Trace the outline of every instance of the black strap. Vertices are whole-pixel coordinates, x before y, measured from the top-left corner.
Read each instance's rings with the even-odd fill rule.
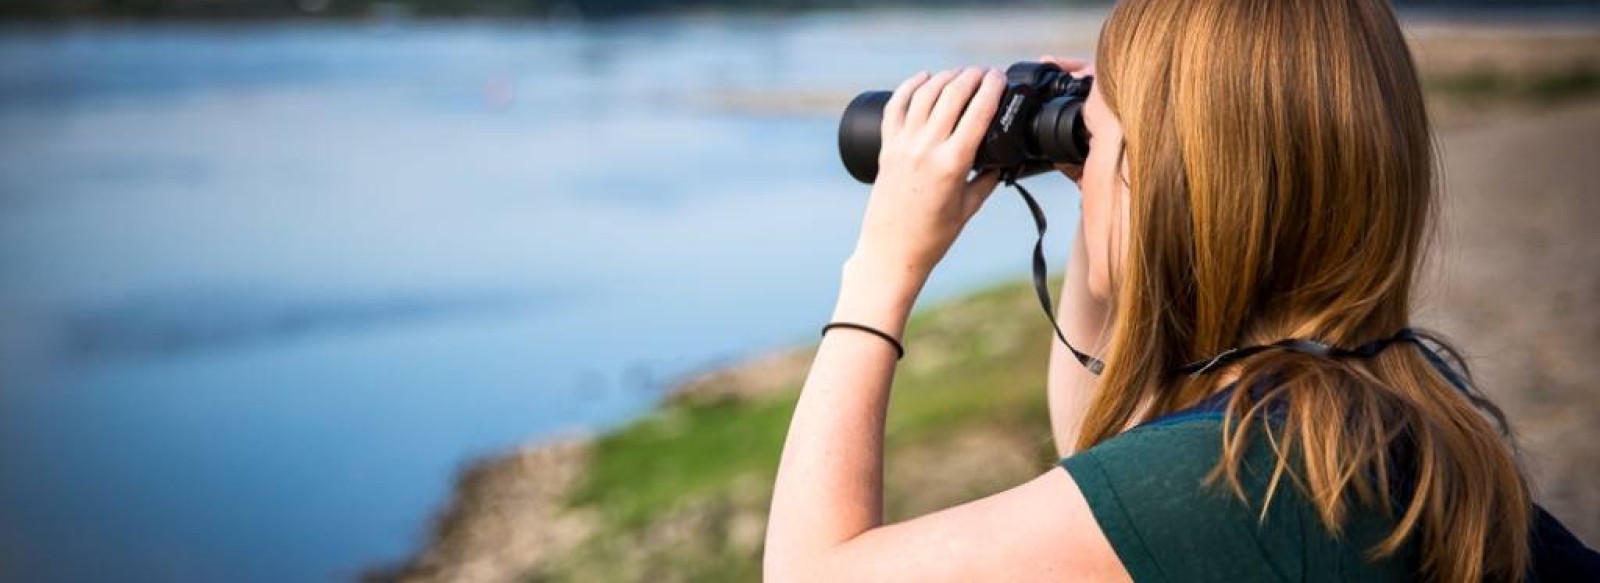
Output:
[[[1410,328],[1402,328],[1392,336],[1368,342],[1351,349],[1346,349],[1312,340],[1298,339],[1286,339],[1270,344],[1230,349],[1211,358],[1188,363],[1173,370],[1178,374],[1201,374],[1221,365],[1247,357],[1269,349],[1283,349],[1325,358],[1366,358],[1374,356],[1396,341],[1411,341],[1417,343],[1429,357],[1430,361],[1439,359],[1420,340],[1416,333]],[[1451,378],[1452,384],[1459,384],[1456,379]]]
[[[1097,375],[1102,372],[1104,365],[1102,361],[1075,348],[1066,338],[1059,328],[1055,315],[1046,280],[1047,266],[1043,251],[1044,240],[1047,227],[1045,215],[1035,199],[1021,184],[1016,182],[1017,170],[1005,170],[1000,174],[1004,184],[1015,188],[1024,199],[1033,217],[1038,233],[1038,237],[1034,248],[1032,261],[1033,281],[1038,297],[1056,335],[1082,365],[1092,373]]]

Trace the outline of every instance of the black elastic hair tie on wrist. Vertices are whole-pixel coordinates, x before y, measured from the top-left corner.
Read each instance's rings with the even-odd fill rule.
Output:
[[[899,341],[889,334],[880,330],[864,325],[846,322],[833,322],[823,326],[821,334],[825,336],[828,331],[833,328],[848,328],[863,331],[880,337],[890,343],[896,351],[898,360],[903,358],[905,353],[904,348]]]

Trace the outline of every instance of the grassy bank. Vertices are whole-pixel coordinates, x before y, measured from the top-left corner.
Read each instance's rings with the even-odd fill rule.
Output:
[[[765,366],[759,359],[745,365],[743,378],[764,378],[765,389],[734,382],[686,387],[647,416],[583,443],[581,456],[529,458],[525,452],[482,464],[463,475],[456,503],[436,522],[433,550],[404,565],[368,573],[370,580],[498,580],[462,570],[475,561],[462,555],[497,556],[494,573],[520,572],[522,581],[688,581],[757,579],[771,483],[805,368]],[[1049,331],[1029,283],[1017,280],[915,311],[907,327],[908,356],[896,375],[886,431],[885,510],[888,520],[903,519],[1004,489],[1049,468],[1055,462],[1044,393]],[[499,527],[508,508],[542,508],[546,509],[514,520],[510,528],[541,528],[527,522],[577,517],[582,526],[564,527],[580,535],[541,537],[536,553],[485,553]],[[808,362],[814,346],[791,349],[792,360]]]
[[[594,535],[563,560],[535,571],[537,581],[636,579],[625,565],[671,565],[655,574],[670,580],[752,580],[759,570],[759,545],[770,487],[802,377],[786,379],[787,387],[768,394],[698,398],[691,394],[594,442],[586,476],[572,491],[567,502],[574,508],[593,508],[600,521]],[[886,432],[886,455],[892,464],[918,463],[894,468],[885,475],[890,519],[914,515],[1003,487],[1054,462],[1045,407],[1044,385],[1048,333],[1030,287],[1016,281],[916,312],[907,328],[909,357],[895,383]],[[988,476],[951,476],[937,454],[947,444],[974,438],[993,439],[1015,448],[1010,471]],[[686,539],[660,536],[663,531],[678,529],[698,533]],[[931,496],[910,493],[930,488],[944,491]],[[951,489],[936,483],[949,479],[962,485]],[[1000,430],[1007,435],[980,436]]]

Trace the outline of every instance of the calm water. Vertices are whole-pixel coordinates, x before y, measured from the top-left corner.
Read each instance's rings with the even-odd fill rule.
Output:
[[[1037,55],[1001,42],[1048,34],[1064,15],[1012,15],[975,28],[966,16],[874,15],[787,19],[675,20],[592,27],[515,24],[12,28],[0,33],[0,578],[7,581],[288,581],[345,579],[418,546],[462,463],[558,432],[604,428],[648,408],[673,377],[764,348],[811,339],[831,310],[838,268],[850,250],[867,191],[839,168],[835,151],[836,111],[736,109],[718,105],[718,93],[850,92],[891,86],[915,70],[974,62],[999,65]],[[1001,191],[969,229],[928,287],[928,300],[1027,272],[1032,225],[1015,194]],[[1064,179],[1033,180],[1056,224],[1050,251],[1059,263],[1078,204]]]

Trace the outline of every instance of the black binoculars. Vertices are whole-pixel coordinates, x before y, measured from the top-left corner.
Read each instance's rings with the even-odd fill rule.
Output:
[[[1093,76],[1073,77],[1053,64],[1037,62],[1018,62],[1006,70],[1006,85],[999,107],[976,152],[973,170],[999,169],[1011,171],[1014,179],[1046,171],[1058,164],[1082,164],[1088,153],[1088,138],[1082,118],[1082,109],[1092,88]],[[881,126],[884,108],[893,93],[889,91],[869,91],[860,94],[846,107],[838,131],[839,150],[843,162],[850,175],[864,183],[873,183],[878,173],[878,158],[881,145]]]

